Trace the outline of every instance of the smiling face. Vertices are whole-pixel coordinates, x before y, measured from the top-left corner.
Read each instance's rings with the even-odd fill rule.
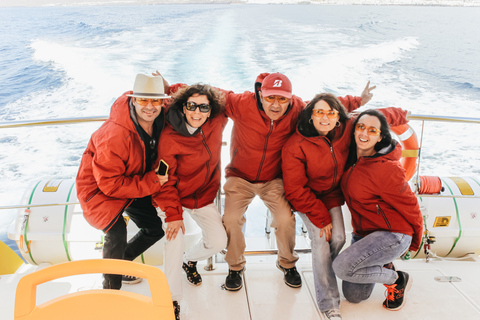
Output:
[[[366,156],[373,156],[376,152],[374,148],[376,144],[382,140],[380,133],[380,131],[374,133],[375,129],[380,130],[381,126],[381,122],[376,116],[368,115],[363,115],[358,121],[355,130],[354,134],[355,140],[357,147],[357,157]]]
[[[282,116],[284,115],[289,105],[291,99],[280,96],[269,96],[266,98],[270,101],[268,101],[264,98],[261,91],[259,93],[260,95],[263,108],[267,116],[272,120],[277,120]],[[281,102],[282,100],[286,100],[285,102]]]
[[[160,113],[162,106],[163,99],[151,99],[137,98],[133,98],[133,104],[135,108],[138,124],[148,132],[149,130],[146,128],[151,128],[155,119],[157,118]]]
[[[184,105],[183,110],[187,123],[194,128],[198,128],[202,126],[206,121],[211,114],[211,110],[206,113],[201,112],[199,106],[193,111],[187,110]],[[199,105],[204,104],[209,105],[209,101],[206,95],[194,94],[188,98],[187,102],[193,102]]]
[[[326,101],[320,99],[314,106],[311,117],[312,122],[315,128],[319,134],[323,136],[327,135],[330,131],[334,129],[340,117],[337,111],[333,110]],[[320,110],[323,111],[323,114],[319,114],[316,110]],[[331,116],[328,111],[334,111],[330,112]],[[334,115],[331,113],[337,113]]]

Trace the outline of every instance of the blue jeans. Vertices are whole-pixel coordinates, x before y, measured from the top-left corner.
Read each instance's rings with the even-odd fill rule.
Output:
[[[396,233],[385,231],[376,231],[362,238],[362,237],[352,233],[352,244],[341,253],[333,263],[333,269],[338,277],[343,280],[342,285],[343,294],[348,301],[354,303],[360,302],[369,298],[373,290],[375,283],[380,283],[389,285],[394,283],[397,277],[397,273],[391,269],[383,268],[383,265],[392,262],[408,250],[413,237],[400,233]]]
[[[316,227],[308,218],[304,213],[297,212],[304,222],[307,228],[309,237],[311,241],[312,261],[315,288],[318,307],[323,312],[333,309],[339,309],[340,301],[340,297],[336,278],[332,268],[332,262],[337,256],[345,243],[345,230],[342,212],[340,207],[336,207],[329,210],[332,220],[332,234],[330,242],[325,241],[325,236],[320,237],[320,228]]]

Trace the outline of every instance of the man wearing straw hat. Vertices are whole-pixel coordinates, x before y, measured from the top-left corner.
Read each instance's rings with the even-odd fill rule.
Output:
[[[135,78],[134,90],[125,93],[114,102],[108,119],[92,136],[83,155],[76,181],[77,196],[82,207],[85,218],[92,226],[105,232],[105,239],[103,247],[103,258],[133,260],[164,236],[161,220],[152,204],[151,195],[160,191],[161,186],[168,180],[168,176],[157,175],[154,168],[157,163],[157,147],[160,134],[164,126],[164,111],[162,106],[164,99],[170,98],[165,92],[163,78],[139,74]],[[104,274],[103,288],[108,289],[120,289],[123,283],[139,283],[141,278],[125,275]],[[140,230],[128,243],[126,223],[123,217],[124,211]]]

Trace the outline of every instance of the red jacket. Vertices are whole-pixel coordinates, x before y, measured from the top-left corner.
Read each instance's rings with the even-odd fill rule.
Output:
[[[170,109],[167,115],[168,124],[162,133],[159,146],[159,162],[161,158],[169,165],[168,182],[164,184],[160,193],[153,196],[153,200],[166,214],[166,222],[182,220],[183,211],[182,206],[190,209],[201,208],[213,202],[220,186],[221,172],[220,162],[222,141],[222,134],[228,119],[223,113],[213,118],[209,118],[200,129],[193,134],[188,133],[183,116],[174,113],[174,110]]]
[[[288,141],[283,149],[282,156],[282,165],[285,195],[295,210],[306,214],[312,223],[320,229],[332,222],[328,209],[343,205],[344,201],[339,184],[344,172],[344,168],[347,160],[355,118],[350,118],[346,123],[335,129],[335,135],[331,142],[326,136],[305,137],[298,129]],[[386,116],[388,123],[394,126],[407,123],[406,116],[407,112],[399,108],[378,109]],[[358,106],[350,106],[345,106],[350,113]]]
[[[305,103],[302,99],[294,95],[286,112],[282,117],[274,121],[267,116],[263,109],[258,93],[264,78],[270,73],[262,73],[257,77],[255,85],[255,92],[246,92],[239,94],[227,92],[226,110],[227,114],[233,121],[230,152],[230,162],[226,168],[226,177],[233,176],[242,178],[252,183],[261,182],[267,182],[282,177],[281,158],[282,148],[295,130],[299,114],[304,109]],[[342,102],[359,106],[362,98],[347,96]]]
[[[110,117],[98,130],[94,132],[83,155],[76,180],[77,197],[81,205],[85,218],[92,226],[105,232],[113,225],[133,199],[147,196],[160,191],[161,185],[157,176],[153,170],[145,174],[145,147],[130,117],[129,104],[129,97],[125,96],[132,93],[131,91],[125,93],[115,101],[111,109]],[[163,110],[161,116],[163,122]]]
[[[395,140],[387,154],[379,153],[371,157],[360,157],[356,163],[346,171],[341,183],[341,187],[352,216],[353,233],[363,237],[375,231],[382,230],[406,234],[412,236],[411,250],[416,251],[420,247],[423,230],[423,218],[416,198],[405,179],[405,171],[398,160],[400,159],[402,148]]]

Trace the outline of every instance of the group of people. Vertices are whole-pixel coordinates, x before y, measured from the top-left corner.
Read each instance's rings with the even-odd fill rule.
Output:
[[[290,80],[281,73],[263,73],[256,78],[253,92],[248,91],[239,94],[202,84],[170,84],[157,72],[151,76],[140,74],[136,77],[133,90],[125,93],[113,103],[109,119],[93,134],[83,155],[76,182],[77,194],[86,219],[92,226],[105,232],[103,258],[133,260],[165,235],[165,272],[170,287],[176,318],[180,319],[180,301],[182,297],[182,268],[189,283],[200,286],[202,279],[195,264],[227,248],[225,259],[229,267],[224,286],[227,290],[236,291],[242,288],[245,265],[245,238],[242,229],[246,221],[244,213],[255,196],[259,196],[272,214],[278,252],[277,266],[284,274],[285,284],[293,288],[301,287],[302,279],[295,266],[298,256],[295,252],[295,211],[301,217],[307,227],[312,247],[314,279],[318,306],[327,319],[340,319],[340,296],[336,278],[341,278],[344,297],[355,304],[370,297],[375,283],[384,283],[389,294],[383,304],[388,310],[399,310],[405,302],[404,295],[413,282],[407,273],[395,270],[392,261],[407,251],[419,249],[423,222],[416,198],[405,180],[405,172],[398,161],[401,155],[401,146],[390,137],[389,126],[407,123],[406,111],[396,108],[367,110],[355,116],[351,112],[367,103],[372,97],[369,82],[359,97],[339,97],[326,93],[319,94],[307,103],[293,94]],[[220,184],[220,156],[222,136],[228,117],[234,122],[231,136],[230,163],[226,166],[225,205],[223,216],[214,203]],[[198,243],[185,250],[183,216],[187,212],[203,231]],[[340,253],[345,243],[345,231],[341,206],[346,201],[351,212],[353,229],[352,245]],[[122,283],[135,283],[142,280],[132,276],[104,274],[104,289],[120,289]],[[125,212],[140,229],[134,237],[127,241]],[[168,173],[156,171],[161,160],[168,165]]]

